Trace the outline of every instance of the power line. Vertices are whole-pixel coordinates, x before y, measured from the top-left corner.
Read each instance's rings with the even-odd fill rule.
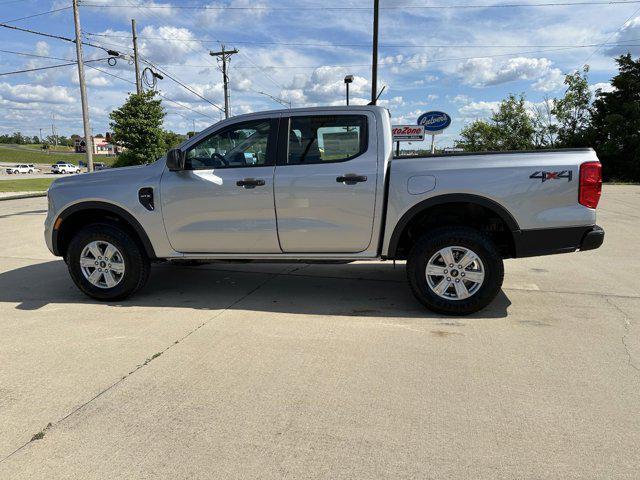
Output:
[[[33,14],[31,15],[4,21],[1,23],[10,23],[23,20],[34,18],[40,16],[46,15],[59,12],[61,11],[68,10],[72,8],[71,6],[66,6],[68,7],[64,7],[44,12]]]
[[[371,43],[322,43],[300,42],[248,41],[242,41],[187,39],[183,39],[167,37],[158,37],[138,36],[137,39],[154,40],[160,40],[183,43],[189,42],[206,44],[209,43],[232,43],[254,45],[271,45],[294,46],[325,47],[329,48],[340,47],[354,47],[371,48]],[[573,44],[550,44],[542,45],[520,44],[453,44],[450,43],[446,44],[380,44],[379,48],[484,48],[562,48],[566,47],[577,48],[589,48],[601,45],[597,43],[577,45]],[[86,35],[100,37],[129,39],[131,36],[121,35],[117,35],[86,33]],[[626,42],[640,41],[640,37],[609,44],[605,42],[606,45],[619,46],[624,46]]]
[[[263,68],[252,60],[250,56],[240,51],[240,54],[259,69],[265,76],[267,78],[275,85],[282,90],[286,90],[284,86],[283,86],[270,76],[268,72]],[[268,96],[273,99],[279,103],[281,99],[264,92],[256,92],[262,94]],[[289,102],[289,108],[291,108],[291,102]]]
[[[167,72],[163,71],[155,65],[148,60],[144,62],[152,66],[162,73],[168,78],[173,81],[177,83],[184,88],[224,113],[225,110],[219,106],[208,99],[201,95],[190,87],[180,80],[176,78]],[[140,8],[140,5],[136,5],[132,0],[125,0],[129,7]],[[154,13],[151,14],[160,21],[164,21]],[[187,45],[188,48],[195,53],[197,53],[191,46]],[[138,55],[142,59],[142,55]]]
[[[614,0],[606,1],[576,1],[532,3],[488,4],[462,5],[464,4],[444,5],[407,5],[381,6],[379,10],[405,10],[424,9],[428,10],[457,9],[514,8],[543,7],[587,6],[639,4],[640,0]],[[288,11],[292,10],[299,11],[305,10],[340,11],[373,11],[373,7],[333,6],[301,6],[281,7],[259,6],[229,6],[201,5],[197,6],[189,5],[157,5],[136,5],[135,8],[150,9],[210,10],[227,11],[245,11],[249,10],[270,11]],[[115,5],[93,4],[83,2],[82,7],[111,8],[126,8],[134,5]]]
[[[224,109],[205,97],[177,78],[159,66],[148,59],[139,54],[140,59],[145,63],[152,67],[171,80],[198,97],[216,108],[222,112],[224,112]],[[122,48],[127,48],[123,46],[115,44],[110,44]],[[207,67],[216,67],[213,65],[207,65]],[[103,50],[106,47],[100,46]],[[104,44],[109,45],[108,42]]]
[[[7,72],[0,72],[0,76],[4,76],[18,74],[27,73],[31,72],[51,69],[69,66],[73,65],[77,65],[78,62],[74,61],[72,62],[42,67],[33,68],[15,71]],[[88,60],[84,62],[85,64],[89,62],[95,62],[99,61],[108,60],[108,58],[101,58],[103,59]]]
[[[515,57],[523,55],[564,51],[586,47],[563,47],[559,48],[513,52],[499,54],[476,56],[458,57],[442,58],[419,60],[411,60],[387,62],[383,61],[377,62],[381,66],[394,66],[406,64],[433,63],[453,62],[480,59],[508,57]],[[252,69],[250,68],[269,69],[316,69],[324,67],[346,68],[357,67],[370,67],[371,63],[363,63],[359,64],[336,64],[308,66],[309,65],[263,65],[259,66],[243,65],[238,65],[234,68]],[[167,64],[167,66],[175,66],[197,68],[201,68],[208,67],[208,65],[180,64]],[[640,44],[625,44],[625,46],[640,46]]]
[[[604,43],[598,45],[598,47],[592,52],[590,54],[582,64],[585,65],[597,52],[601,50],[603,46],[607,45],[610,40],[621,31],[630,20],[635,17],[636,13],[640,12],[640,8],[638,8],[625,20],[623,24],[606,39]],[[627,46],[633,46],[631,45],[624,45]]]
[[[32,0],[7,0],[9,1],[0,2],[0,6],[5,5],[24,2],[30,1],[34,1]]]
[[[144,57],[140,56],[143,62],[148,64],[157,70],[165,76],[193,94],[211,105],[220,111],[224,113],[224,109],[205,97],[189,86],[180,80],[170,74],[165,70],[164,70]]]
[[[53,38],[75,44],[76,40],[71,38],[58,35],[41,32],[4,23],[0,23],[0,27],[32,34],[49,38]],[[84,45],[103,50],[113,56],[119,56],[121,52],[116,52],[95,44],[87,42],[80,42]]]
[[[0,49],[0,53],[5,53],[17,55],[37,58],[48,59],[58,60],[63,61],[67,61],[71,62],[75,60],[72,59],[64,58],[42,55],[35,54],[24,52],[22,52],[7,50]]]
[[[129,7],[137,8],[139,9],[145,6],[137,5],[131,0],[125,0]],[[193,52],[197,54],[202,52],[196,51],[191,45],[185,44],[188,49]],[[153,12],[150,12],[152,16],[159,20],[161,23],[165,21]],[[205,67],[208,68],[214,67],[219,69],[219,66],[211,64]],[[209,103],[213,104],[216,108],[220,109],[220,107],[205,99]],[[176,81],[175,79],[170,76],[168,76],[171,80]],[[228,98],[227,94],[225,94],[225,100],[229,99]],[[186,86],[182,85],[184,88],[188,88]],[[207,60],[210,57],[206,56]],[[119,45],[113,44],[111,44],[117,46]],[[198,94],[192,91],[192,93]],[[265,72],[265,76],[267,75]],[[200,97],[203,98],[205,97]]]
[[[197,114],[204,117],[209,118],[213,120],[218,120],[213,117],[204,113],[200,112],[193,108],[183,104],[168,97],[161,92],[155,92],[164,99],[170,102],[177,105],[182,108],[192,111]],[[88,67],[110,76],[118,79],[127,83],[135,85],[135,82],[97,67],[91,65],[87,65]],[[188,119],[188,117],[182,115],[178,112],[174,112],[176,113]]]

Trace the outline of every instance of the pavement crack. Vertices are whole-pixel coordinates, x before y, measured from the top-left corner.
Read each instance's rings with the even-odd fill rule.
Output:
[[[628,314],[622,309],[608,298],[607,297],[607,302],[612,306],[622,315],[623,319],[624,334],[621,339],[628,360],[628,364],[635,370],[640,373],[640,366],[636,365],[633,360],[632,356],[627,343],[627,339],[630,333],[631,327],[631,323]]]
[[[202,328],[225,313],[260,289],[272,280],[288,272],[277,272],[269,275],[267,279],[228,305],[211,317],[207,319],[160,351],[148,358],[127,374],[123,376],[118,380],[102,390],[88,400],[76,407],[64,416],[53,422],[49,422],[46,427],[39,432],[32,436],[30,440],[24,443],[7,455],[0,459],[0,465],[35,441],[42,439],[46,430],[48,430],[58,425],[75,414],[79,412],[102,396],[122,383],[131,376],[143,368],[147,366],[163,354],[172,348],[181,343]]]

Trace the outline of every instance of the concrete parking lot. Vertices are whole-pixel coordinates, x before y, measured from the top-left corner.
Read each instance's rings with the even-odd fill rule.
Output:
[[[340,265],[211,265],[203,267],[155,266],[146,289],[124,303],[101,304],[84,297],[70,282],[64,263],[47,252],[42,237],[46,198],[0,201],[0,479],[53,478],[102,479],[282,478],[363,479],[384,478],[637,479],[640,461],[640,186],[606,186],[598,218],[608,235],[600,251],[507,261],[504,291],[487,310],[466,318],[445,318],[424,310],[413,298],[405,282],[403,265],[384,263]]]

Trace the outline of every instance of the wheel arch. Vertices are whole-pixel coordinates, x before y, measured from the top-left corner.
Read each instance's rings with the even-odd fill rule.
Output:
[[[72,233],[82,226],[103,221],[121,226],[132,234],[142,247],[149,259],[155,259],[156,255],[152,244],[143,227],[133,215],[121,207],[107,202],[95,201],[88,201],[75,204],[68,207],[60,213],[54,223],[58,227],[53,229],[52,236],[52,244],[54,255],[65,256]]]
[[[509,240],[508,251],[505,256],[515,256],[515,240],[513,235],[521,230],[516,220],[508,210],[497,202],[483,196],[472,194],[445,194],[429,198],[418,203],[405,212],[396,225],[390,238],[387,253],[384,257],[390,259],[403,258],[401,247],[410,228],[418,223],[437,208],[441,211],[448,206],[470,210],[480,208],[484,212],[489,213],[501,222],[505,231],[505,239]]]

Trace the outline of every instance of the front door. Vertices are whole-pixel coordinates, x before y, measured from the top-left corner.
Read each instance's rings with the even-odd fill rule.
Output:
[[[281,253],[278,242],[273,193],[273,183],[277,129],[277,120],[268,118],[233,124],[211,134],[187,148],[185,170],[176,172],[165,170],[161,182],[162,211],[167,234],[172,247],[177,251],[187,253]]]
[[[375,207],[378,165],[375,116],[369,111],[330,115],[295,115],[281,122],[279,158],[275,176],[275,199],[279,238],[283,252],[332,253],[354,253],[366,250],[371,242]]]

